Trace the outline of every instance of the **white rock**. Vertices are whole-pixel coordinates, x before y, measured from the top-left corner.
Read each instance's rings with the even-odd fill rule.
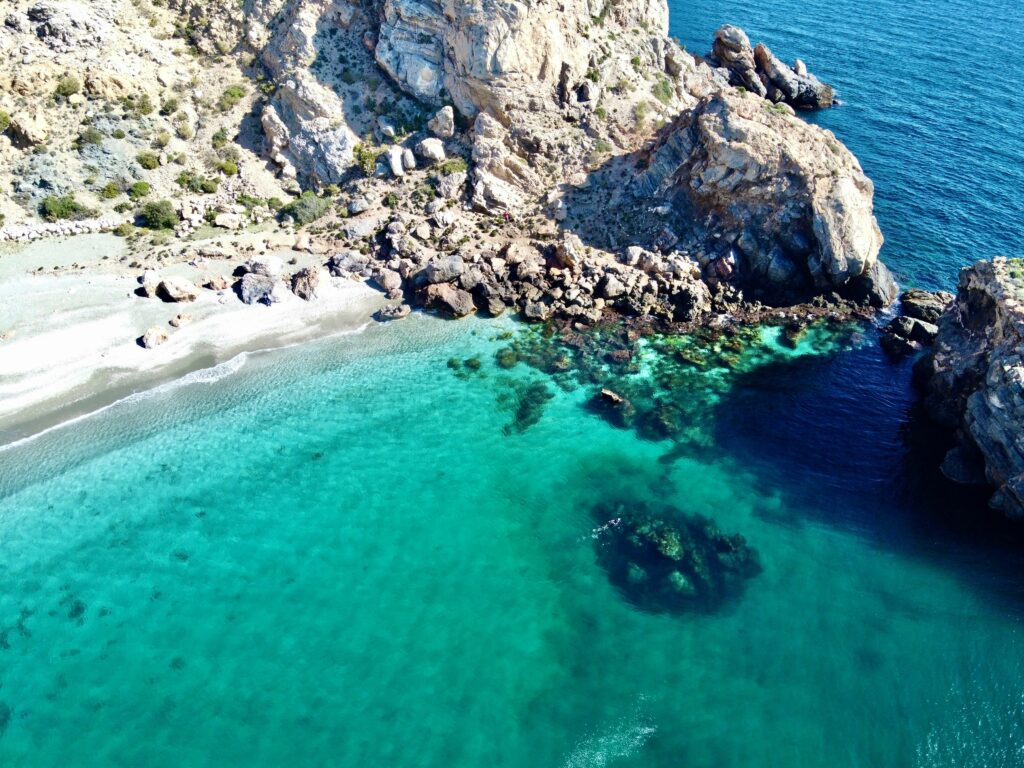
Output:
[[[435,138],[428,138],[421,141],[416,147],[416,152],[422,157],[432,163],[442,162],[446,156],[443,142],[439,139]]]
[[[403,161],[403,148],[394,146],[387,150],[387,158],[390,169],[394,176],[399,177],[404,176],[405,171]]]
[[[455,125],[454,120],[454,109],[450,106],[445,106],[435,114],[435,116],[429,120],[427,126],[431,133],[440,138],[444,139],[451,138],[454,134]]]

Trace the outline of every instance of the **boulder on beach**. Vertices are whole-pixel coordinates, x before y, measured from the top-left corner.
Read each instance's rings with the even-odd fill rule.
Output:
[[[152,349],[166,342],[169,338],[169,334],[164,328],[154,327],[147,330],[142,336],[137,339],[137,343],[142,347],[146,349]]]
[[[294,274],[291,281],[292,292],[301,299],[308,301],[316,298],[320,277],[320,269],[317,267],[307,267]]]
[[[165,277],[158,285],[156,289],[156,295],[164,301],[172,303],[185,302],[190,302],[196,300],[198,293],[195,284],[182,278],[174,277]]]

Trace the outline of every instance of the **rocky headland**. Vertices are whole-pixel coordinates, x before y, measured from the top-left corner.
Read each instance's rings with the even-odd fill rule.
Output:
[[[2,236],[19,241],[120,215],[116,231],[128,238],[144,270],[155,240],[172,259],[195,259],[197,239],[271,226],[295,233],[299,244],[330,253],[323,264],[335,278],[369,279],[399,304],[381,317],[401,317],[410,303],[453,315],[515,311],[530,321],[561,317],[593,322],[608,312],[697,323],[721,313],[822,301],[846,312],[855,305],[881,307],[893,301],[896,288],[877,255],[883,241],[872,212],[873,187],[854,158],[831,133],[797,119],[786,101],[800,105],[787,72],[762,45],[754,51],[739,30],[727,26],[716,35],[716,62],[732,72],[750,56],[772,87],[731,86],[734,77],[685,52],[667,36],[668,14],[664,0],[529,5],[518,2],[288,1],[227,7],[191,0],[130,10],[120,2],[45,1],[13,4],[0,35],[0,46],[15,59],[0,106],[6,116],[0,157],[16,191],[4,210],[11,223]],[[285,270],[235,286],[238,297],[271,303],[282,289],[250,290],[256,282],[294,286],[303,277]],[[738,58],[725,55],[729,40],[741,43]],[[49,223],[31,225],[36,212]]]
[[[920,360],[915,371],[924,390],[924,403],[930,418],[955,432],[956,443],[943,460],[942,472],[955,482],[991,485],[995,490],[989,505],[1013,518],[1024,518],[1024,334],[1024,260],[1001,258],[967,267],[961,273],[956,296],[938,320],[937,334],[932,352]]]

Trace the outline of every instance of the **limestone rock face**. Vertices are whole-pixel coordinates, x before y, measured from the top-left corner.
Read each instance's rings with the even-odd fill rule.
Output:
[[[1024,518],[1024,300],[1024,260],[995,259],[991,262],[980,262],[961,271],[956,299],[941,317],[933,354],[923,362],[927,379],[925,405],[930,415],[941,424],[957,430],[959,444],[943,464],[943,471],[955,481],[972,474],[963,470],[965,463],[975,462],[983,466],[985,480],[996,489],[990,506],[1014,518]]]
[[[635,182],[641,193],[671,200],[680,215],[705,221],[707,231],[721,235],[708,249],[723,249],[721,256],[735,257],[744,282],[759,286],[765,299],[774,303],[831,291],[847,292],[878,306],[894,301],[896,288],[877,256],[884,240],[873,215],[873,186],[854,156],[827,131],[811,125],[755,96],[723,91],[702,100],[696,107],[682,114],[648,157],[647,168]]]
[[[582,82],[589,66],[592,44],[585,35],[587,23],[600,18],[600,23],[633,28],[639,20],[664,35],[668,29],[668,10],[664,0],[568,0],[559,4],[526,2],[519,0],[383,0],[380,32],[375,52],[378,63],[404,88],[424,101],[436,101],[447,91],[460,112],[471,117],[482,111],[503,114],[506,100],[518,98],[527,89],[556,90],[565,79]]]
[[[510,135],[503,125],[488,114],[483,112],[478,114],[475,123],[472,172],[473,188],[472,202],[477,208],[491,212],[507,212],[517,210],[525,204],[527,191],[531,189],[540,191],[540,179],[525,159],[516,153],[510,142]]]

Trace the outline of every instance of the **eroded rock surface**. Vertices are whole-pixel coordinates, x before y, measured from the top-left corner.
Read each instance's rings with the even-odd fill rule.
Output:
[[[1024,259],[1000,259],[976,264],[961,271],[956,298],[938,321],[938,334],[932,356],[924,360],[919,371],[927,379],[925,405],[931,417],[941,424],[956,430],[958,444],[942,467],[950,479],[961,480],[971,478],[970,464],[983,467],[985,480],[996,489],[990,505],[1013,518],[1024,518]]]
[[[743,88],[776,103],[785,103],[797,109],[823,109],[835,105],[834,89],[806,71],[806,65],[798,60],[793,67],[783,62],[762,42],[752,47],[749,38],[743,30],[732,25],[724,25],[716,31],[708,61],[714,67],[719,68],[725,78],[731,85]]]

